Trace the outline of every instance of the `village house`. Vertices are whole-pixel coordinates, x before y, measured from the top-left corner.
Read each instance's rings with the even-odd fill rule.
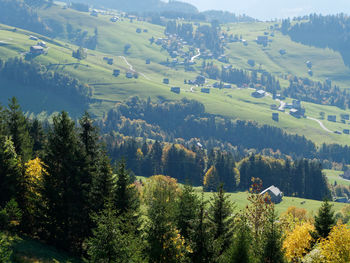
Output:
[[[42,46],[34,45],[36,46],[31,46],[30,49],[30,53],[35,55],[39,55],[44,53],[44,48]]]
[[[327,120],[332,122],[336,122],[336,117],[337,119],[336,115],[328,115],[327,118]]]
[[[280,190],[280,189],[272,185],[273,186],[271,186],[260,193],[260,195],[263,195],[268,194],[270,196],[271,202],[277,204],[281,202],[282,202],[283,194]]]
[[[258,90],[254,91],[251,95],[256,98],[261,98],[265,96],[266,92],[263,90]]]
[[[201,91],[202,93],[206,93],[209,94],[210,93],[210,89],[208,88],[202,88]]]
[[[171,92],[173,92],[179,94],[180,92],[180,87],[171,87]]]

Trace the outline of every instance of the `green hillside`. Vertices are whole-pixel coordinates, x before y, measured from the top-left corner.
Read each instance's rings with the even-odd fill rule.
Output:
[[[173,100],[185,97],[200,101],[205,105],[207,112],[245,120],[254,120],[262,124],[267,124],[282,128],[288,132],[303,135],[319,144],[324,142],[348,144],[348,135],[339,135],[332,132],[350,128],[347,123],[321,121],[331,132],[327,132],[315,120],[294,118],[288,114],[280,113],[280,122],[272,121],[270,104],[279,104],[268,96],[260,100],[250,97],[252,90],[246,89],[211,89],[211,94],[200,93],[200,88],[182,84],[185,79],[194,79],[199,73],[203,59],[198,59],[193,72],[186,72],[182,66],[172,68],[159,64],[169,58],[168,53],[159,46],[150,44],[149,38],[164,37],[164,27],[136,20],[131,23],[128,19],[114,23],[109,21],[112,15],[101,15],[94,17],[87,13],[83,13],[57,6],[37,10],[44,20],[57,25],[60,40],[44,39],[49,44],[48,54],[37,57],[34,60],[49,66],[51,70],[67,72],[92,86],[94,100],[89,109],[95,116],[102,117],[116,102],[136,95],[145,99],[149,97],[153,100]],[[241,23],[222,26],[222,29],[234,34],[238,34],[248,41],[246,46],[239,42],[229,44],[225,51],[234,67],[250,70],[247,60],[254,58],[256,66],[272,73],[277,77],[290,73],[302,76],[307,76],[306,60],[312,60],[314,67],[314,80],[322,81],[329,77],[345,88],[350,84],[350,69],[345,66],[339,54],[330,50],[308,47],[293,42],[275,30],[272,42],[265,48],[255,43],[254,39],[269,29],[272,23]],[[5,103],[8,96],[17,95],[26,110],[41,113],[45,116],[64,109],[76,116],[85,110],[77,105],[73,105],[58,99],[52,100],[49,93],[42,100],[40,93],[28,92],[28,87],[20,87],[12,88],[13,83],[1,82],[6,88],[0,102]],[[0,32],[0,58],[8,58],[22,55],[36,42],[29,39],[30,32],[19,30],[12,32],[9,27],[3,26]],[[68,23],[74,28],[79,28],[93,34],[96,27],[98,31],[98,43],[95,51],[89,49],[87,59],[80,61],[71,57],[72,51],[79,47],[68,43],[67,30]],[[349,109],[344,111],[336,107],[307,103],[303,103],[307,116],[318,119],[323,111],[326,115],[335,114],[340,120],[340,114],[350,113]],[[138,71],[139,79],[128,79],[124,75],[131,69]],[[170,93],[170,86],[181,86],[181,94]],[[102,59],[106,56],[114,59],[114,65],[109,65]],[[121,69],[121,75],[117,78],[112,75],[113,69]],[[123,51],[126,44],[131,44],[129,54],[125,55]],[[163,77],[171,79],[169,85],[162,84]],[[282,56],[278,53],[281,48],[286,49],[286,54]],[[135,33],[137,28],[146,29],[147,32]],[[288,84],[284,79],[280,78],[282,86]],[[146,66],[145,59],[151,59],[151,64]],[[218,66],[223,63],[215,61]]]

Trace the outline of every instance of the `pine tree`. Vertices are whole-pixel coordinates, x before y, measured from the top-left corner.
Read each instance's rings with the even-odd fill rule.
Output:
[[[93,215],[92,217],[97,227],[93,230],[93,234],[91,238],[87,240],[87,253],[89,257],[89,262],[94,263],[110,263],[139,262],[143,262],[141,252],[142,245],[132,236],[125,233],[123,234],[121,230],[122,226],[116,212],[113,208],[112,200],[109,200],[106,204],[106,208],[98,214]]]
[[[15,148],[11,139],[7,137],[0,139],[0,206],[4,206],[7,202],[14,198],[17,199],[22,192],[18,189],[22,189],[21,184],[22,186],[22,175],[20,167],[20,162],[16,153]]]
[[[177,228],[180,232],[180,233],[186,240],[190,241],[190,234],[192,230],[194,221],[197,217],[200,203],[197,196],[194,191],[193,186],[186,184],[179,197],[177,201],[176,214],[176,222]]]
[[[216,255],[218,259],[223,253],[230,245],[233,234],[234,221],[233,212],[233,204],[228,200],[229,196],[225,194],[222,184],[211,200],[209,211],[209,218],[211,229],[213,235]]]
[[[202,193],[202,198],[201,198],[198,212],[196,218],[193,223],[191,235],[191,244],[193,252],[191,258],[193,263],[211,263],[213,259],[213,255],[212,238],[211,233],[207,230],[209,229],[208,225],[208,221],[206,217],[206,212],[205,208],[207,203],[204,199],[204,193]]]
[[[17,99],[13,97],[10,101],[8,107],[5,112],[9,135],[11,136],[14,144],[16,153],[21,156],[22,161],[25,162],[29,160],[32,156],[32,142],[30,136],[29,137],[28,123],[18,103]]]
[[[230,247],[225,254],[222,260],[220,261],[223,263],[249,263],[254,261],[252,261],[251,252],[251,236],[250,230],[247,223],[247,220],[243,214],[240,219],[237,227],[235,236],[232,243]]]
[[[49,175],[44,177],[44,184],[43,197],[46,203],[45,220],[45,227],[49,241],[61,248],[79,253],[81,249],[81,244],[85,237],[85,230],[84,225],[89,225],[90,220],[86,212],[86,207],[88,200],[85,194],[84,177],[84,168],[85,164],[82,151],[81,150],[82,146],[79,141],[74,121],[71,120],[66,112],[62,112],[61,114],[53,118],[53,128],[49,134],[44,161],[48,167],[47,171]]]
[[[136,232],[139,230],[140,224],[139,212],[140,206],[139,193],[135,186],[131,184],[130,176],[126,170],[126,165],[124,161],[119,163],[117,171],[117,179],[115,193],[115,203],[117,214],[120,218],[121,217],[125,224],[129,229],[128,231],[132,230]]]
[[[322,238],[326,238],[329,234],[332,228],[335,224],[336,222],[334,214],[334,211],[332,210],[332,206],[327,199],[322,203],[322,204],[319,210],[318,209],[318,213],[315,217],[315,227],[317,235]]]
[[[286,262],[284,257],[283,248],[282,231],[276,222],[276,217],[274,208],[273,205],[269,211],[268,220],[264,230],[265,234],[265,238],[263,246],[263,251],[261,261],[263,263],[282,263]]]

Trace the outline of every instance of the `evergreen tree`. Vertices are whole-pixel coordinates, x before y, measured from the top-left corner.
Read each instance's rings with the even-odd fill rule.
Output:
[[[274,207],[273,205],[269,211],[268,220],[264,230],[265,234],[265,238],[263,246],[263,251],[261,261],[261,263],[282,263],[286,262],[284,256],[283,248],[282,231],[276,222],[276,217]]]
[[[318,209],[318,213],[315,217],[315,227],[317,235],[322,238],[326,238],[329,234],[333,226],[335,225],[336,221],[334,214],[334,211],[332,210],[332,206],[326,198],[322,204],[319,210]]]
[[[21,193],[20,189],[22,189],[21,184],[22,186],[22,175],[20,167],[20,163],[13,144],[12,139],[7,137],[5,138],[0,138],[0,206],[3,206],[9,201],[13,198],[17,199]]]
[[[138,232],[140,226],[140,222],[139,213],[140,203],[138,191],[134,185],[131,185],[131,180],[129,175],[126,170],[126,166],[125,161],[119,163],[117,171],[117,179],[115,193],[115,203],[117,214],[129,229],[125,231],[131,231]]]
[[[112,200],[109,200],[106,205],[106,208],[98,214],[92,216],[94,223],[98,226],[93,231],[93,235],[87,242],[87,253],[89,257],[89,262],[94,263],[123,263],[127,262],[136,263],[143,262],[141,256],[141,246],[134,237],[121,232],[122,226],[116,212],[113,208]]]
[[[193,223],[193,230],[191,233],[191,243],[193,252],[191,258],[193,263],[211,263],[213,259],[212,237],[210,232],[207,230],[209,229],[208,225],[208,221],[206,217],[206,212],[205,208],[207,203],[204,199],[204,193],[202,193],[202,197],[200,201],[198,212],[196,218]]]
[[[220,261],[223,263],[248,263],[253,262],[251,254],[251,248],[250,250],[251,242],[251,236],[250,230],[247,223],[247,220],[244,215],[242,215],[238,224],[236,231],[235,237],[230,247],[225,254],[222,260]]]
[[[215,193],[213,198],[211,199],[209,211],[209,218],[211,230],[213,235],[216,257],[219,258],[223,253],[230,245],[233,234],[234,221],[233,212],[233,204],[228,200],[229,196],[225,194],[222,184],[216,193]]]
[[[44,186],[43,195],[46,205],[45,217],[43,217],[47,236],[50,242],[61,248],[79,253],[81,249],[81,244],[86,236],[84,225],[89,225],[90,220],[86,212],[89,199],[86,196],[86,189],[84,185],[85,179],[84,168],[85,164],[82,150],[82,145],[80,144],[74,121],[71,120],[65,111],[53,118],[53,128],[49,134],[44,162],[48,166],[47,171],[49,175],[44,177]]]
[[[46,138],[44,130],[42,124],[39,120],[35,119],[34,121],[30,123],[29,132],[31,137],[33,141],[33,151],[35,155],[40,155],[44,147],[46,140]]]
[[[16,153],[21,156],[22,161],[25,162],[31,158],[32,154],[32,142],[30,136],[29,137],[28,123],[18,103],[17,99],[14,96],[9,102],[8,109],[5,110],[8,130],[9,135],[11,136],[14,144]]]
[[[177,201],[176,214],[176,222],[177,228],[180,232],[180,233],[188,242],[190,238],[190,234],[193,229],[193,225],[196,218],[198,214],[199,206],[200,204],[198,198],[191,185],[186,184],[179,197]]]
[[[3,234],[0,231],[0,262],[4,263],[8,263],[12,262],[11,258],[12,252],[11,246],[9,241],[7,237]]]

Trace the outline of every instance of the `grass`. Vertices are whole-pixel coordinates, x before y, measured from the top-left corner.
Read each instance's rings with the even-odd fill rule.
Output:
[[[6,235],[10,242],[12,247],[13,251],[11,262],[22,263],[80,263],[83,261],[70,256],[64,252],[56,249],[52,247],[31,239],[16,236]],[[4,233],[0,233],[0,236],[4,236]]]
[[[343,179],[343,178],[339,176],[341,175],[345,172],[340,171],[330,170],[324,170],[325,173],[327,177],[330,184],[334,185],[335,181],[338,185],[341,185],[350,186],[350,181],[348,180]]]
[[[197,100],[204,104],[207,112],[244,120],[252,120],[281,128],[290,133],[303,135],[317,144],[330,143],[349,144],[349,135],[329,133],[323,130],[317,122],[306,119],[296,119],[288,114],[280,113],[280,122],[273,122],[270,105],[277,103],[270,98],[256,99],[250,96],[251,90],[236,89],[224,90],[211,89],[211,94],[203,94],[197,87],[190,93],[190,87],[183,84],[183,79],[194,79],[199,73],[203,59],[198,60],[194,72],[185,72],[183,68],[171,68],[158,64],[168,57],[167,52],[155,44],[151,45],[148,38],[164,36],[164,27],[141,21],[130,23],[129,19],[115,23],[109,21],[110,16],[93,17],[88,14],[55,6],[37,10],[44,19],[53,19],[60,25],[61,33],[57,39],[46,39],[49,46],[48,55],[35,58],[38,62],[48,65],[50,69],[69,73],[94,88],[93,97],[98,100],[90,105],[89,110],[96,118],[101,118],[117,102],[136,95],[144,99],[150,97],[153,101],[164,100],[177,100],[185,97]],[[265,49],[254,42],[255,38],[268,29],[271,23],[238,23],[222,27],[231,34],[241,34],[248,42],[248,46],[244,46],[240,43],[230,43],[225,51],[230,59],[230,63],[235,67],[251,70],[246,60],[254,57],[257,65],[279,77],[282,85],[289,85],[281,76],[288,74],[294,74],[306,77],[307,71],[305,60],[313,61],[314,79],[322,81],[329,76],[336,84],[346,87],[350,84],[350,69],[345,66],[339,54],[330,50],[310,47],[293,42],[289,38],[276,31],[272,41]],[[57,111],[66,110],[76,118],[84,112],[83,106],[67,102],[62,98],[54,98],[49,94],[42,94],[31,87],[18,87],[9,82],[2,82],[5,91],[0,99],[1,104],[6,104],[8,97],[16,95],[26,111],[31,111],[42,116],[49,116]],[[67,23],[77,28],[88,31],[91,36],[96,27],[98,31],[98,45],[96,50],[89,50],[87,59],[79,62],[70,55],[78,47],[67,43]],[[7,43],[0,46],[0,58],[8,58],[18,56],[36,42],[28,39],[33,33],[22,30],[10,32],[9,27],[1,26],[4,30],[0,30],[0,40]],[[344,111],[335,107],[306,103],[302,103],[306,110],[307,116],[318,118],[321,111],[327,115],[336,114],[340,120],[340,114],[345,113],[350,114],[350,110]],[[145,74],[146,78],[140,75],[138,79],[126,79],[125,74],[130,68],[121,57],[126,43],[131,43],[130,54],[124,56],[137,72]],[[350,128],[349,124],[335,123],[323,121],[324,125],[333,131]],[[103,60],[103,56],[114,57],[115,65],[109,65]],[[170,93],[170,86],[181,86],[181,94]],[[113,69],[121,69],[121,75],[117,78],[112,76]],[[147,29],[147,33],[136,34],[136,28]],[[162,84],[162,78],[170,78],[170,85]],[[288,54],[281,56],[278,51],[285,48]],[[144,63],[148,57],[152,60],[150,66]]]

